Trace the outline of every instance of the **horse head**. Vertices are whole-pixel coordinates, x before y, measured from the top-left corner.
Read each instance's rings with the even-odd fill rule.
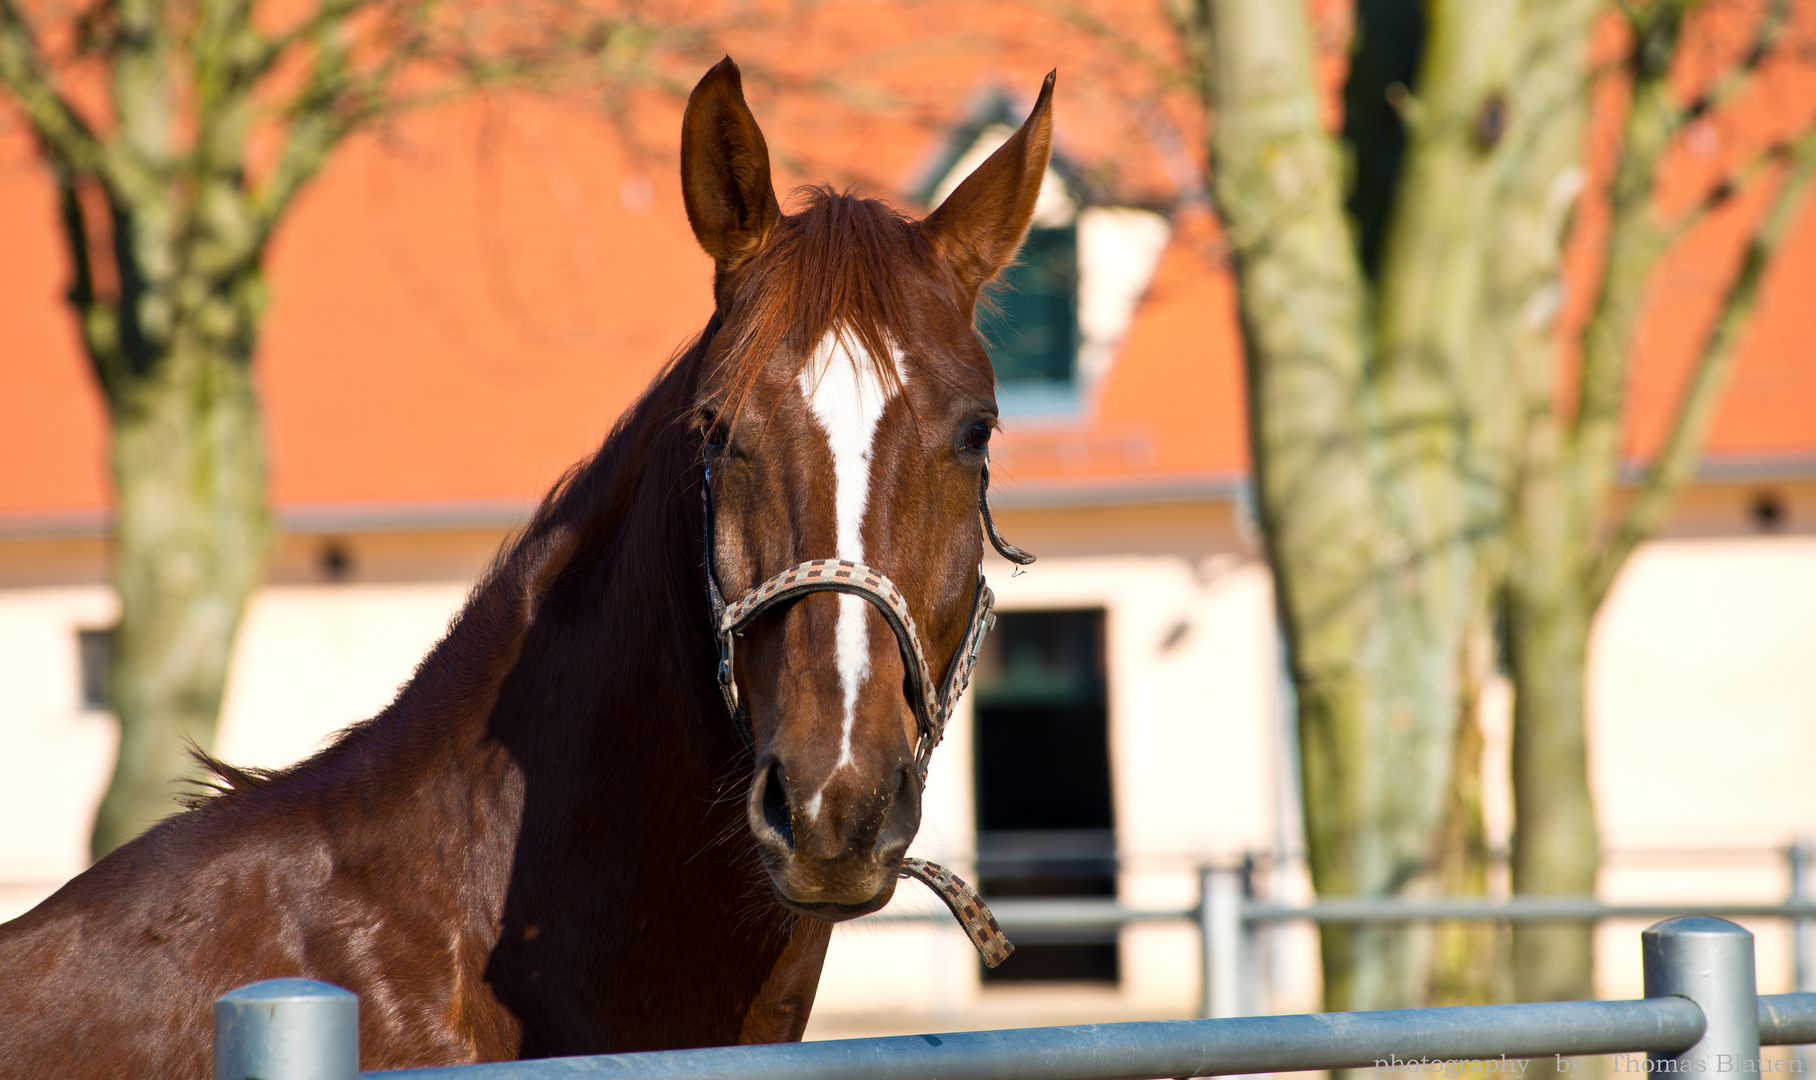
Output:
[[[1014,257],[1029,227],[1050,151],[1052,75],[1023,126],[924,220],[911,220],[879,201],[810,188],[795,213],[783,213],[773,189],[766,143],[743,98],[738,68],[727,58],[706,75],[690,97],[683,127],[681,174],[688,217],[700,244],[715,262],[715,331],[693,403],[706,475],[710,578],[733,606],[811,560],[838,560],[868,568],[891,589],[898,614],[872,597],[819,590],[788,594],[724,638],[728,692],[747,727],[755,764],[748,796],[748,824],[776,893],[793,910],[829,920],[850,919],[886,904],[920,820],[924,754],[931,746],[913,640],[938,686],[975,631],[982,611],[980,499],[997,412],[991,364],[972,322],[979,291]]]

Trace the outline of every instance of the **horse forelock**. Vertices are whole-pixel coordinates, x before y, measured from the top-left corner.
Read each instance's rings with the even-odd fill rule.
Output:
[[[907,375],[897,364],[905,357],[919,374],[972,396],[989,396],[993,377],[986,366],[952,362],[953,350],[938,339],[939,327],[952,324],[970,332],[966,293],[915,221],[889,204],[818,185],[796,190],[797,210],[784,218],[764,248],[727,282],[725,329],[710,351],[708,375],[725,389],[734,413],[765,373],[783,383],[796,380],[829,339],[841,340],[848,355],[893,394]],[[952,319],[928,319],[929,308],[948,307]]]

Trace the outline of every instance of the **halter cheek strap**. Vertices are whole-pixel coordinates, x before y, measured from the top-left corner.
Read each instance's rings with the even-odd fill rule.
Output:
[[[704,471],[702,494],[704,572],[715,635],[719,642],[720,656],[716,676],[721,695],[734,725],[746,746],[754,746],[754,739],[747,712],[739,701],[734,675],[731,644],[728,637],[719,630],[727,607],[717,580],[714,563],[716,548],[711,490],[711,468],[709,452],[703,447],[702,456]]]

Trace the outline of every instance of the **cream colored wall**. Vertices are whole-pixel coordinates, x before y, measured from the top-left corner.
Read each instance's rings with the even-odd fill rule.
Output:
[[[339,730],[384,709],[430,647],[445,634],[449,622],[467,597],[465,582],[269,586],[257,593],[246,615],[227,688],[216,751],[226,761],[270,767],[292,764],[326,745]]]
[[[231,762],[267,767],[285,766],[318,748],[336,731],[383,708],[433,642],[437,641],[504,534],[501,528],[348,536],[288,536],[277,546],[267,586],[254,594],[232,658],[216,751]],[[117,617],[117,602],[104,582],[104,548],[99,540],[82,538],[62,541],[28,540],[0,544],[0,755],[17,764],[0,787],[0,921],[21,913],[86,865],[93,810],[106,784],[117,742],[117,728],[108,714],[81,709],[77,631],[108,627]],[[350,554],[353,581],[327,582],[318,556],[330,541]]]
[[[258,591],[249,607],[232,662],[216,752],[233,763],[266,767],[286,766],[319,748],[339,729],[376,712],[389,702],[465,598],[465,582],[273,586]],[[110,589],[91,585],[0,591],[0,753],[18,764],[0,790],[0,920],[19,914],[85,865],[93,809],[107,781],[118,732],[109,715],[80,709],[76,634],[79,629],[106,627],[117,609]]]
[[[0,921],[24,912],[85,866],[94,810],[106,785],[117,743],[117,728],[106,714],[81,709],[77,630],[110,626],[118,614],[112,591],[99,585],[70,585],[0,589],[0,760],[6,761],[5,780],[0,783]]]
[[[1785,888],[1781,861],[1771,849],[1816,828],[1816,536],[1734,537],[1668,539],[1643,548],[1617,587],[1597,627],[1591,671],[1594,777],[1610,859],[1602,890],[1610,899],[1778,899]],[[1197,506],[1103,508],[1077,514],[1070,532],[1060,511],[1003,512],[1004,532],[1043,557],[1020,576],[993,558],[987,569],[1003,610],[1100,605],[1106,612],[1111,672],[1111,751],[1119,843],[1128,860],[1119,895],[1130,906],[1185,907],[1195,901],[1194,861],[1273,847],[1282,791],[1278,672],[1268,573],[1249,553],[1226,503]],[[313,560],[321,539],[287,540],[275,573],[250,608],[230,678],[220,749],[231,761],[278,766],[312,751],[336,730],[381,708],[440,634],[501,533],[350,538],[355,580],[325,584]],[[0,791],[0,918],[16,914],[82,865],[92,807],[105,780],[115,736],[109,719],[78,707],[75,631],[110,623],[114,604],[99,576],[99,544],[0,546],[0,751],[12,766]],[[1188,1015],[1197,998],[1197,938],[1188,925],[1151,925],[1125,931],[1123,985],[1061,997],[1030,988],[981,988],[968,944],[949,922],[917,927],[866,920],[836,930],[812,1030],[817,1034],[1074,1019]],[[970,711],[962,707],[934,761],[916,853],[973,873]],[[1290,929],[1272,955],[1276,997],[1260,1006],[1292,1011],[1316,1005],[1315,948],[1305,928]],[[1609,923],[1597,941],[1605,995],[1638,993],[1637,924]],[[1494,838],[1506,839],[1506,687],[1489,711],[1488,810]],[[1763,987],[1787,988],[1786,940],[1779,926],[1756,924]],[[1729,853],[1686,863],[1647,861],[1642,849],[1716,847]],[[904,882],[896,904],[930,910],[933,902],[917,884]],[[1305,899],[1303,878],[1288,879],[1288,899]]]
[[[1636,553],[1603,609],[1593,642],[1590,697],[1593,777],[1604,841],[1612,856],[1602,875],[1601,892],[1611,900],[1723,898],[1776,902],[1788,887],[1780,848],[1798,836],[1816,836],[1816,535],[1657,541]],[[1609,996],[1637,996],[1641,985],[1636,923],[1604,925],[1597,942],[1600,989]],[[1767,920],[1748,924],[1758,937],[1757,956],[1762,989],[1790,990],[1789,941],[1784,924]],[[1662,849],[1707,849],[1721,853],[1691,863],[1642,853]]]

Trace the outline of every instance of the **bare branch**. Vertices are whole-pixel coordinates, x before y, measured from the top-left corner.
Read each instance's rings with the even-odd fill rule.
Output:
[[[230,262],[237,263],[256,258],[284,213],[301,188],[318,173],[337,144],[377,111],[376,92],[393,67],[384,64],[381,75],[359,78],[346,70],[344,54],[324,39],[313,77],[287,110],[289,122],[282,149],[268,177],[250,194],[251,228],[238,251],[230,253]]]
[[[1158,55],[1143,43],[1100,17],[1086,5],[1075,0],[1064,0],[1056,6],[1061,16],[1074,26],[1088,33],[1096,40],[1108,44],[1119,54],[1155,78],[1160,87],[1196,92],[1197,88],[1188,70],[1170,58]],[[1168,5],[1170,15],[1174,15],[1175,26],[1179,26],[1178,14],[1171,10],[1174,5]]]
[[[1704,344],[1672,423],[1666,443],[1634,500],[1611,533],[1599,556],[1592,561],[1585,584],[1591,607],[1599,604],[1632,550],[1659,531],[1678,493],[1691,479],[1733,361],[1734,352],[1756,304],[1761,281],[1799,209],[1816,170],[1816,129],[1810,130],[1793,145],[1790,167],[1776,196],[1749,240],[1741,267],[1723,299],[1722,311]]]
[[[39,138],[63,172],[95,172],[101,164],[102,144],[71,103],[59,93],[45,68],[32,29],[13,0],[0,0],[0,81],[18,99]]]
[[[1783,166],[1795,157],[1794,143],[1780,142],[1763,148],[1730,171],[1721,181],[1712,186],[1702,199],[1680,213],[1664,226],[1664,246],[1669,248],[1702,223],[1710,214],[1726,205],[1775,167]]]
[[[1780,40],[1788,15],[1791,0],[1772,0],[1761,14],[1752,45],[1738,63],[1712,86],[1683,106],[1673,121],[1674,130],[1727,102],[1747,85],[1753,75]]]
[[[105,397],[111,402],[116,402],[122,376],[123,359],[120,352],[118,305],[119,291],[118,270],[105,262],[109,256],[112,222],[104,219],[110,210],[95,178],[59,177],[59,210],[72,263],[72,280],[67,296],[75,310],[90,360]]]
[[[1681,10],[1667,4],[1637,13],[1629,57],[1631,76],[1630,103],[1609,196],[1611,221],[1606,258],[1596,290],[1595,306],[1582,334],[1576,413],[1570,428],[1564,468],[1569,480],[1569,516],[1583,532],[1590,528],[1597,508],[1615,479],[1627,362],[1642,313],[1646,285],[1651,269],[1668,238],[1652,211],[1658,170],[1671,140],[1674,106],[1669,99],[1668,74],[1681,26]]]
[[[314,11],[289,28],[261,42],[256,52],[248,61],[247,72],[253,79],[264,75],[302,41],[319,37],[328,30],[341,24],[349,17],[374,4],[377,0],[319,0]]]
[[[347,136],[385,113],[403,111],[415,102],[394,95],[387,98],[387,91],[398,72],[419,58],[425,43],[421,33],[411,32],[386,52],[384,61],[369,71],[356,71],[336,35],[340,23],[328,19],[318,25],[316,62],[308,82],[281,111],[288,122],[283,144],[272,170],[247,197],[250,225],[238,244],[223,252],[217,272],[229,271],[257,258],[294,198],[325,164],[332,151]],[[351,4],[339,18],[346,18],[361,4]]]

